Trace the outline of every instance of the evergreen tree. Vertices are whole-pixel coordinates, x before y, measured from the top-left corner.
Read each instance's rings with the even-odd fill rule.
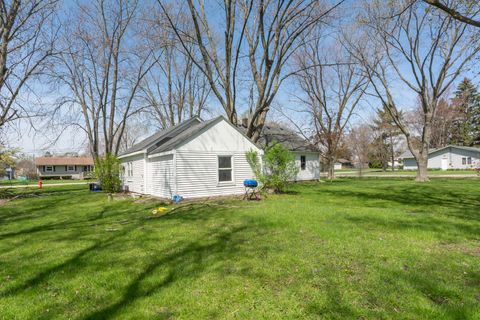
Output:
[[[372,129],[373,129],[375,137],[373,143],[374,147],[371,149],[373,150],[370,156],[372,166],[381,166],[385,171],[388,167],[388,161],[391,161],[392,165],[392,171],[394,170],[395,156],[395,138],[401,134],[401,133],[385,106],[383,108],[378,110],[376,117],[373,121]]]
[[[450,144],[461,144],[470,146],[480,144],[480,95],[478,92],[477,88],[470,79],[464,78],[458,85],[453,102],[461,116],[458,120],[452,131]]]

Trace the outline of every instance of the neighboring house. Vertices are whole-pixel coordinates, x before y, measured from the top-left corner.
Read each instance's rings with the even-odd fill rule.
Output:
[[[291,130],[278,124],[267,123],[264,127],[257,143],[262,149],[264,149],[276,143],[280,143],[281,144],[295,155],[297,164],[299,171],[295,180],[297,181],[318,180],[320,177],[320,165],[319,152],[315,150],[315,147],[307,141]],[[246,119],[242,119],[242,124],[238,126],[245,133],[247,128],[247,123]]]
[[[334,168],[334,170],[348,169],[353,168],[353,165],[351,161],[346,159],[338,159],[336,163],[335,161]]]
[[[208,121],[202,121],[199,117],[195,117],[151,136],[128,149],[119,156],[123,168],[122,177],[124,188],[132,192],[147,194],[159,197],[170,198],[177,194],[185,198],[193,198],[240,194],[244,192],[243,180],[254,178],[254,174],[246,158],[246,152],[252,150],[256,151],[261,155],[262,151],[242,133],[239,129],[232,125],[223,117],[218,117]]]
[[[442,148],[434,149],[430,149],[428,157],[428,169],[440,169],[444,170],[453,169],[472,169],[477,167],[480,163],[480,148],[459,146],[450,145]],[[406,170],[415,170],[418,168],[415,160],[410,151],[406,151],[401,157],[403,160],[403,168]]]
[[[403,163],[402,163],[401,159],[395,158],[397,159],[394,159],[393,167],[394,165],[394,167],[398,167],[402,166]],[[392,162],[390,161],[388,161],[387,164],[390,167],[392,167]]]
[[[49,156],[47,157],[39,157],[35,159],[35,164],[39,178],[82,179],[90,177],[92,171],[95,163],[91,157],[63,157]]]

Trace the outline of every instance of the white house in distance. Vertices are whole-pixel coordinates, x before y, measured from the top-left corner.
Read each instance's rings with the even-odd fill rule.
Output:
[[[334,164],[334,170],[350,169],[354,167],[351,161],[346,159],[338,159]]]
[[[296,163],[299,170],[295,181],[301,181],[318,180],[320,177],[320,164],[319,153],[310,143],[288,128],[276,123],[266,123],[263,129],[257,144],[260,148],[264,149],[276,143],[280,143],[287,149],[295,155],[296,159]],[[242,119],[241,125],[237,126],[244,132],[246,132],[247,126],[247,119]]]
[[[125,188],[132,192],[167,198],[177,194],[185,198],[192,198],[239,194],[244,193],[243,180],[254,178],[254,174],[246,158],[246,152],[252,150],[256,151],[261,155],[262,151],[239,130],[222,117],[218,117],[208,121],[204,121],[196,117],[157,133],[140,142],[124,152],[119,157],[123,167],[123,184]]]
[[[62,157],[56,156],[45,156],[35,158],[35,164],[39,178],[76,179],[83,179],[90,176],[94,167],[94,162],[92,157],[78,157],[66,156]]]
[[[445,147],[436,149],[430,149],[428,157],[428,169],[440,169],[444,170],[453,169],[473,169],[480,165],[480,148],[450,145]],[[404,169],[407,170],[414,170],[418,169],[416,161],[410,151],[407,151],[399,158],[403,159]]]

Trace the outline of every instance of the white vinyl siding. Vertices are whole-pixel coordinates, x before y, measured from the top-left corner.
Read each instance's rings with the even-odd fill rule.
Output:
[[[122,164],[124,168],[126,174],[124,177],[124,186],[127,186],[129,191],[139,193],[144,193],[144,158],[143,154],[138,155],[122,159]]]
[[[320,176],[320,172],[319,153],[307,153],[295,152],[296,164],[299,170],[296,179],[298,181],[318,180]],[[306,169],[302,170],[302,157],[305,157],[305,168]]]
[[[246,179],[252,179],[254,176],[244,152],[232,154],[233,176],[233,182],[224,184],[218,182],[217,160],[221,153],[211,152],[203,152],[177,151],[176,157],[178,194],[186,198],[218,196],[244,193],[243,181]]]
[[[167,155],[165,156],[152,158],[148,160],[147,189],[148,193],[158,197],[167,198],[171,198],[174,194],[174,178],[173,155]]]
[[[447,159],[448,165],[448,169],[470,169],[475,168],[476,164],[480,161],[480,151],[478,152],[463,149],[454,147],[448,147],[429,154],[428,159],[428,169],[440,169],[442,166],[442,159]],[[414,158],[408,158],[404,160],[404,169],[409,170],[415,170],[418,168],[416,162]]]

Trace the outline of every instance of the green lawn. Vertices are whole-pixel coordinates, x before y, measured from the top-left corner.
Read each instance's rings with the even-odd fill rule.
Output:
[[[345,179],[333,182],[295,185],[289,195],[273,196],[259,202],[228,200],[183,205],[161,217],[150,212],[158,203],[118,200],[107,203],[105,194],[89,193],[86,186],[63,186],[31,191],[18,191],[24,198],[11,201],[0,208],[0,319],[171,319],[319,319],[480,319],[480,180],[434,180],[426,185],[405,180]]]
[[[399,175],[408,175],[415,176],[417,172],[414,170],[401,170],[397,169],[394,171],[389,170],[385,171],[378,169],[369,169],[362,170],[362,174],[365,176],[373,175],[377,176],[378,175],[392,176]],[[478,175],[477,171],[473,170],[428,170],[428,175],[434,177],[438,175],[470,175],[473,177]],[[359,174],[359,169],[343,169],[341,170],[335,170],[335,174],[343,174],[347,175],[348,174],[354,176]]]

